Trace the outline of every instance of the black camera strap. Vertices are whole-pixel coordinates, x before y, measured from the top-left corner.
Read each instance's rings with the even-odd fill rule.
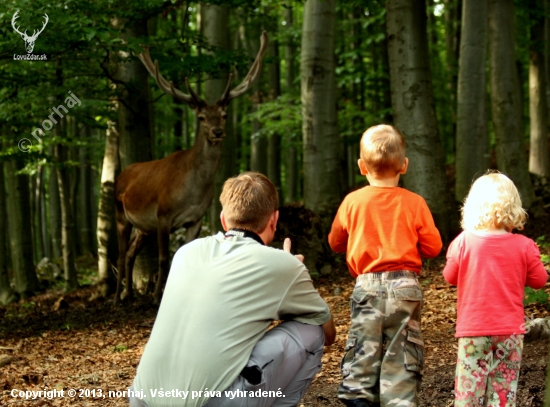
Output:
[[[258,234],[255,233],[251,231],[235,228],[231,229],[225,233],[225,237],[237,236],[242,237],[248,237],[253,239],[259,243],[263,245],[264,245],[264,243]]]

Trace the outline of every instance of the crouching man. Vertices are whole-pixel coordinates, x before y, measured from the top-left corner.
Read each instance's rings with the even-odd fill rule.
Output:
[[[275,188],[268,178],[259,173],[247,172],[226,181],[220,199],[222,206],[221,220],[225,233],[196,240],[184,246],[175,254],[158,314],[137,370],[132,389],[141,396],[129,398],[131,407],[197,406],[218,407],[245,406],[249,407],[292,406],[297,405],[321,367],[322,348],[335,342],[335,329],[329,308],[314,288],[308,272],[298,256],[290,255],[290,240],[285,240],[285,251],[267,247],[272,242],[278,219],[278,196]],[[271,321],[285,321],[266,333]]]

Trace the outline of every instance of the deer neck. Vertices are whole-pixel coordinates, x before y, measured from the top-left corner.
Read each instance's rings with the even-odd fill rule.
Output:
[[[218,168],[221,157],[221,142],[214,143],[208,140],[208,138],[204,131],[200,130],[198,134],[197,138],[193,147],[192,146],[194,161],[194,168],[200,169],[201,173],[204,172],[209,174],[211,173],[215,174]]]

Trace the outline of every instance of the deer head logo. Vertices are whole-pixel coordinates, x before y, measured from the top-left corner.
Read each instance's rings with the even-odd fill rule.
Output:
[[[13,29],[22,37],[25,42],[25,46],[28,54],[32,53],[36,40],[40,33],[43,31],[49,20],[49,18],[47,14],[44,15],[45,20],[42,27],[37,33],[36,29],[31,36],[26,35],[27,30],[23,33],[16,27],[15,22],[18,17],[19,10],[17,11],[13,16],[11,21]]]

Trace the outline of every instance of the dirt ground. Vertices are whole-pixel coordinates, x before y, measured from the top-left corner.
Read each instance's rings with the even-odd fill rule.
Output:
[[[0,405],[19,406],[121,406],[128,405],[121,392],[129,387],[153,324],[157,309],[148,297],[140,297],[133,303],[114,307],[111,300],[90,300],[95,288],[90,286],[64,296],[54,290],[0,309]],[[423,333],[426,345],[426,362],[421,399],[421,406],[451,406],[457,343],[454,337],[456,290],[445,283],[441,276],[443,260],[431,261],[421,279],[425,294],[425,306],[423,314]],[[332,309],[337,326],[338,336],[336,343],[325,351],[323,368],[302,402],[302,406],[341,406],[335,395],[340,378],[339,366],[349,327],[349,298],[354,283],[344,270],[335,270],[330,278],[318,278],[315,284]],[[525,345],[518,398],[518,406],[543,406],[543,401],[548,344],[544,340]],[[47,398],[41,397],[35,400],[26,400],[12,396],[13,390],[18,391],[63,390],[64,397]],[[529,305],[525,312],[532,317],[548,316],[548,310],[541,306]],[[75,397],[69,394],[70,389],[76,391]]]

